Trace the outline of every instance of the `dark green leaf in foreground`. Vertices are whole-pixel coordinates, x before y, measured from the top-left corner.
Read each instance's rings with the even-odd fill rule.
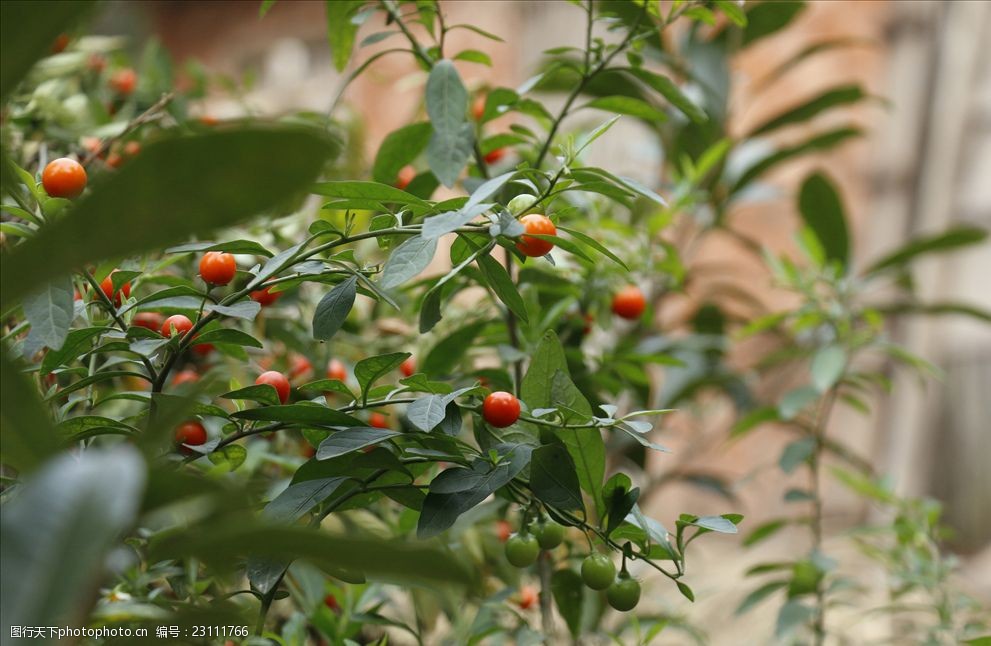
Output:
[[[312,184],[337,145],[323,133],[306,127],[273,126],[214,131],[207,134],[171,138],[148,144],[130,163],[93,185],[72,209],[69,214],[18,247],[5,261],[0,283],[4,308],[41,284],[85,264],[119,256],[132,255],[180,242],[192,235],[231,224],[274,207]]]

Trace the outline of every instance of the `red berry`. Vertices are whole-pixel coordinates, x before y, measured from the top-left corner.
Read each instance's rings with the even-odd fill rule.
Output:
[[[417,175],[415,168],[410,165],[403,166],[398,173],[395,185],[397,189],[404,190],[413,180]]]
[[[499,520],[496,524],[496,532],[500,541],[504,543],[509,539],[513,532],[510,523],[505,520]]]
[[[290,378],[297,378],[312,373],[312,365],[308,358],[302,355],[296,354],[292,356],[290,367]]]
[[[51,50],[54,54],[60,53],[65,50],[69,43],[70,39],[68,35],[64,33],[58,35],[53,44]]]
[[[274,387],[278,395],[279,400],[283,405],[288,401],[290,392],[290,386],[289,381],[285,375],[276,371],[268,371],[261,374],[255,381],[256,385],[266,384]]]
[[[112,275],[117,271],[115,270],[101,282],[101,289],[104,294],[115,306],[119,307],[123,299],[129,298],[131,290],[129,283],[125,281],[116,292],[113,289]]]
[[[153,312],[140,312],[133,317],[132,322],[132,326],[142,327],[157,332],[161,329],[163,322],[163,318],[160,314]]]
[[[236,270],[236,262],[234,256],[231,254],[223,252],[212,251],[205,254],[201,259],[199,265],[199,272],[201,277],[206,283],[219,286],[226,285],[233,280]]]
[[[553,242],[533,237],[529,234],[556,236],[556,228],[552,221],[544,215],[534,213],[523,216],[520,220],[524,227],[525,232],[516,244],[516,248],[525,255],[531,257],[538,257],[546,255],[554,246]]]
[[[472,105],[472,116],[475,121],[481,121],[485,113],[486,101],[486,95],[479,94],[475,99]]]
[[[645,310],[646,304],[645,298],[641,290],[636,285],[628,285],[620,290],[614,295],[611,308],[615,314],[625,319],[631,320],[635,320],[639,318]]]
[[[339,612],[340,608],[335,596],[332,594],[327,594],[324,599],[324,603],[326,607],[335,612]]]
[[[202,357],[208,356],[211,352],[215,349],[213,345],[209,343],[199,343],[191,346],[191,350],[196,354]]]
[[[124,96],[129,96],[135,89],[137,81],[137,76],[134,70],[130,68],[124,68],[117,71],[110,77],[109,82],[110,87],[117,93]]]
[[[496,163],[502,159],[506,154],[506,148],[497,148],[484,155],[484,159],[487,164],[492,164]]]
[[[115,151],[110,153],[106,158],[105,162],[108,167],[113,168],[119,168],[123,163],[124,159],[119,153]]]
[[[250,298],[263,306],[269,306],[275,303],[281,296],[283,292],[271,292],[272,287],[266,287],[259,290],[250,291]]]
[[[42,185],[49,196],[72,199],[80,195],[87,185],[87,175],[85,170],[79,162],[69,158],[58,158],[48,163],[45,167],[42,174]]]
[[[377,412],[372,412],[369,417],[369,426],[377,428],[387,429],[391,427],[386,416],[382,414]]]
[[[327,379],[336,379],[343,382],[346,382],[348,378],[347,370],[344,364],[338,359],[332,359],[329,363],[327,369]]]
[[[178,386],[182,384],[195,382],[199,380],[199,376],[197,372],[193,370],[184,370],[175,374],[172,380],[173,386]]]
[[[178,314],[168,317],[164,322],[161,329],[161,334],[166,337],[171,337],[174,329],[177,334],[181,336],[188,332],[193,326],[192,321],[184,315]]]
[[[408,378],[414,374],[416,370],[416,365],[415,361],[412,356],[404,360],[400,366],[400,371],[403,376]]]
[[[132,140],[126,143],[124,147],[124,154],[129,157],[133,157],[139,153],[141,149],[140,143]]]
[[[520,590],[520,595],[518,605],[522,610],[526,610],[535,605],[538,600],[538,594],[535,588],[531,586],[523,586]]]
[[[503,391],[497,391],[488,395],[483,402],[483,417],[487,423],[498,428],[508,427],[518,420],[521,410],[520,401],[513,394]]]
[[[198,421],[187,421],[179,426],[176,430],[175,435],[176,441],[180,444],[185,444],[193,446],[197,446],[205,444],[207,440],[207,434],[205,428]]]

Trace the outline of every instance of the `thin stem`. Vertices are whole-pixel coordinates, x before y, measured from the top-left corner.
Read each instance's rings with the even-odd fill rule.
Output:
[[[401,16],[393,10],[389,3],[382,1],[381,5],[413,47],[414,53],[425,65],[429,67],[433,65],[433,60],[419,42],[413,35],[403,21]]]
[[[170,92],[162,95],[156,103],[151,106],[141,114],[132,119],[118,135],[102,140],[99,147],[89,153],[82,161],[82,166],[87,166],[95,159],[106,152],[114,142],[121,140],[141,125],[158,119],[162,110],[174,99],[174,93]]]
[[[820,471],[822,457],[825,445],[824,438],[830,414],[834,406],[838,390],[834,386],[823,399],[813,430],[815,441],[815,448],[810,459],[810,480],[812,496],[813,513],[809,523],[813,537],[813,552],[818,553],[822,552],[823,534],[823,506]],[[816,602],[813,623],[815,646],[823,646],[825,639],[825,614],[826,606],[824,580],[824,576],[816,585],[815,596]]]
[[[88,271],[85,270],[81,272],[85,279],[90,285],[99,304],[109,315],[122,331],[126,332],[127,326],[118,313],[115,306],[108,296],[104,293],[102,288]],[[156,382],[157,376],[156,371],[148,359],[144,356],[139,354],[140,359],[148,372],[148,376],[152,383]]]

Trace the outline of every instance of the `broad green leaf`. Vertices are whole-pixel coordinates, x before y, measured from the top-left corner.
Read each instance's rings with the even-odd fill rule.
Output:
[[[280,403],[278,393],[274,387],[268,384],[256,384],[225,393],[219,396],[222,398],[235,400],[254,401],[261,404],[271,406],[278,406]]]
[[[268,406],[240,411],[233,413],[230,417],[249,420],[281,422],[292,423],[304,425],[339,426],[351,427],[364,426],[362,422],[351,416],[336,410],[317,405],[303,404],[292,404],[279,406]]]
[[[332,338],[342,326],[351,310],[356,297],[357,277],[352,276],[336,286],[322,298],[316,307],[312,321],[312,333],[315,340],[326,341]]]
[[[470,195],[468,200],[462,208],[463,211],[470,211],[493,196],[501,189],[516,175],[516,171],[511,171],[487,180],[477,187]]]
[[[525,303],[516,286],[503,265],[487,253],[479,257],[477,262],[486,281],[498,297],[515,316],[525,323],[529,322]]]
[[[807,624],[811,620],[815,614],[815,610],[797,600],[790,600],[779,610],[775,631],[775,636],[779,639],[784,639],[796,631],[800,627]]]
[[[474,205],[470,208],[464,208],[454,211],[448,211],[427,218],[424,222],[420,235],[425,239],[435,240],[444,235],[455,231],[470,222],[490,208],[493,204],[483,203]]]
[[[84,0],[52,0],[41,6],[34,2],[22,1],[7,1],[0,3],[0,102],[4,102],[8,95],[28,72],[37,60],[50,54],[54,43],[60,34],[71,32],[74,25],[91,10],[96,3]]]
[[[437,239],[426,239],[421,236],[413,236],[405,241],[394,250],[385,264],[379,284],[384,289],[391,289],[397,287],[421,273],[431,262],[436,251]]]
[[[670,103],[692,121],[696,123],[705,123],[708,118],[701,108],[696,105],[666,76],[654,73],[642,68],[629,68],[627,72],[640,80],[659,93]]]
[[[967,246],[981,243],[987,238],[988,232],[983,229],[975,227],[960,226],[932,236],[923,236],[912,239],[907,244],[883,257],[874,263],[864,273],[869,275],[888,269],[901,268],[921,255],[933,253],[941,253]]]
[[[417,400],[410,404],[407,410],[407,417],[413,426],[425,432],[429,432],[442,422],[446,414],[446,407],[448,403],[443,395],[428,395]]]
[[[373,383],[384,375],[398,368],[411,354],[407,352],[396,352],[366,358],[358,362],[354,368],[354,373],[363,394],[367,397],[368,390]]]
[[[392,184],[396,182],[400,170],[405,166],[412,163],[426,148],[429,142],[433,129],[429,122],[418,122],[403,127],[389,134],[382,143],[376,155],[372,171],[373,180],[382,184]]]
[[[535,497],[546,504],[562,510],[578,510],[584,512],[584,506],[580,490],[579,480],[574,461],[566,448],[559,444],[548,444],[533,450],[530,467],[530,486]]]
[[[642,100],[632,97],[618,95],[598,98],[581,107],[590,108],[631,116],[655,123],[666,121],[667,117],[664,112]]]
[[[164,253],[179,253],[200,252],[219,251],[238,254],[248,254],[259,255],[267,257],[272,257],[273,253],[268,250],[258,243],[250,240],[235,240],[218,243],[210,242],[201,242],[184,244],[166,249]]]
[[[71,279],[65,277],[47,284],[37,291],[27,296],[22,305],[25,317],[31,326],[25,346],[35,351],[44,347],[57,350],[62,347],[69,332],[69,328],[74,316],[73,285]]]
[[[789,583],[786,581],[771,581],[757,588],[748,594],[740,604],[735,611],[736,616],[744,614],[763,600],[778,590],[785,588]]]
[[[47,353],[42,361],[41,368],[41,374],[46,375],[57,368],[71,361],[81,354],[91,346],[92,339],[110,330],[112,328],[98,327],[91,327],[73,330],[69,332],[61,348]]]
[[[263,348],[263,343],[250,335],[239,330],[228,328],[216,328],[202,333],[197,336],[195,340],[197,344],[214,343],[231,344],[250,347]]]
[[[765,157],[752,165],[737,179],[730,192],[736,193],[767,171],[783,162],[810,152],[818,152],[828,150],[847,140],[861,135],[862,131],[855,127],[841,127],[814,136],[802,142],[782,149]]]
[[[317,460],[323,460],[337,457],[378,444],[388,439],[402,435],[401,433],[385,429],[368,427],[355,427],[334,432],[319,445],[316,456]]]
[[[123,533],[133,526],[146,480],[145,465],[139,453],[132,447],[124,445],[108,451],[91,448],[76,455],[63,454],[26,479],[15,495],[5,501],[0,524],[0,556],[4,565],[0,570],[0,587],[6,592],[0,597],[5,635],[11,624],[33,626],[56,626],[68,616],[84,616],[92,600],[92,593],[102,579],[104,559]]]
[[[567,568],[554,570],[551,576],[551,591],[556,605],[560,614],[564,619],[572,636],[576,641],[581,632],[581,621],[585,587],[580,575],[574,570]]]
[[[752,137],[764,134],[781,127],[806,121],[819,114],[835,106],[851,104],[861,100],[867,96],[859,85],[854,84],[841,86],[827,90],[799,105],[769,119],[756,128],[749,136]]]
[[[467,164],[473,153],[474,137],[473,127],[467,123],[461,123],[455,129],[440,131],[434,130],[427,148],[427,159],[429,167],[440,182],[449,188],[453,187],[461,172]]]
[[[563,349],[554,330],[546,332],[534,353],[521,385],[521,397],[531,410],[539,408],[555,408],[562,404],[581,415],[591,419],[592,410],[587,400],[570,380]],[[564,443],[576,466],[581,487],[592,496],[598,509],[602,509],[601,486],[605,471],[605,447],[599,429],[560,429],[555,435]]]
[[[228,306],[216,304],[209,304],[203,309],[208,312],[214,312],[223,316],[250,321],[254,320],[260,311],[261,307],[260,303],[252,300],[245,300]]]
[[[359,24],[352,20],[354,11],[364,4],[361,0],[326,0],[325,5],[326,9],[327,35],[335,68],[339,72],[344,70],[350,58]]]
[[[143,147],[142,153],[92,187],[67,214],[6,256],[0,283],[4,309],[40,284],[92,262],[159,249],[199,233],[227,225],[279,205],[312,183],[336,147],[322,132],[296,126],[273,125],[217,130],[204,134],[162,138]]]
[[[803,387],[788,392],[782,398],[778,406],[778,414],[781,419],[786,420],[791,420],[819,398],[820,394],[816,389],[809,387]]]
[[[197,557],[209,564],[232,564],[246,555],[274,561],[282,560],[303,559],[327,571],[342,570],[358,571],[381,580],[399,583],[426,582],[467,583],[470,579],[469,572],[455,555],[437,547],[404,541],[379,539],[368,536],[339,536],[295,526],[282,527],[243,523],[214,528],[209,531],[164,533],[156,537],[149,548],[149,558],[156,561],[176,558]]]
[[[12,466],[23,474],[35,468],[59,448],[57,436],[37,395],[37,390],[11,360],[5,346],[0,355],[0,447],[0,462]]]
[[[485,320],[474,323],[470,323],[452,332],[441,340],[429,350],[420,365],[420,370],[430,376],[439,377],[449,374],[463,358],[463,352],[465,348],[471,347],[476,337],[486,325]]]
[[[364,181],[329,181],[315,184],[311,189],[314,194],[343,199],[351,199],[374,200],[409,205],[428,207],[428,203],[416,196],[394,187],[383,183]]]
[[[788,444],[783,451],[779,461],[780,468],[786,473],[791,473],[801,464],[810,458],[816,450],[816,442],[815,438],[809,437],[803,437]]]
[[[433,134],[428,145],[427,156],[429,167],[445,186],[452,187],[472,152],[474,134],[472,126],[466,122],[466,113],[468,105],[468,94],[452,61],[444,59],[436,63],[430,73],[426,88],[426,108],[433,130]]]
[[[267,504],[262,513],[265,518],[272,521],[289,524],[294,522],[308,513],[316,506],[331,496],[343,483],[348,481],[349,477],[341,476],[337,477],[313,479],[291,484]]]
[[[846,218],[842,203],[834,185],[824,174],[816,172],[807,177],[801,187],[799,198],[799,209],[804,222],[815,234],[822,246],[828,259],[838,261],[845,268],[849,265],[850,244]]]
[[[491,67],[492,63],[491,58],[483,52],[472,49],[468,49],[460,52],[454,56],[454,60],[462,60],[482,64]]]
[[[811,366],[811,375],[813,385],[820,393],[824,393],[834,386],[842,375],[846,367],[847,355],[843,348],[838,346],[828,346],[821,349],[814,355]]]

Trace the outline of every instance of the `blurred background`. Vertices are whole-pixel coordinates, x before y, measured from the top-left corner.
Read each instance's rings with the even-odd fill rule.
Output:
[[[812,120],[815,125],[856,122],[867,134],[826,153],[783,166],[768,177],[769,190],[730,214],[738,228],[773,250],[788,250],[798,225],[793,203],[799,182],[812,168],[823,167],[840,185],[853,226],[857,264],[894,248],[910,237],[963,222],[991,229],[991,59],[986,52],[991,33],[991,2],[895,1],[812,1],[791,26],[745,50],[732,63],[731,127],[738,133],[836,84],[859,84],[875,98]],[[965,562],[962,572],[973,592],[991,599],[991,329],[973,318],[946,316],[902,321],[892,330],[892,338],[936,364],[945,374],[940,382],[893,374],[892,394],[867,416],[842,407],[833,417],[830,430],[857,448],[902,494],[935,496],[945,504],[945,522],[956,530],[949,545]],[[126,2],[106,4],[94,27],[98,33],[128,35],[135,53],[155,39],[181,64],[195,59],[214,81],[201,107],[203,116],[277,115],[299,107],[327,113],[348,71],[338,75],[330,63],[323,3],[278,1],[262,20],[258,2]],[[675,453],[653,458],[657,487],[650,495],[650,511],[667,523],[665,510],[728,511],[727,493],[709,493],[667,477],[674,470],[714,473],[729,482],[750,527],[786,512],[777,493],[788,487],[775,464],[788,436],[765,431],[732,444],[698,438],[725,438],[730,420],[716,400],[700,426],[698,416],[670,417],[665,442]],[[497,44],[464,30],[452,33],[453,49],[474,48],[489,54],[494,65],[457,64],[471,92],[494,86],[516,87],[537,71],[545,48],[582,43],[583,14],[565,1],[458,1],[442,3],[451,23],[469,22],[506,39]],[[425,76],[408,56],[384,57],[350,87],[334,114],[352,125],[350,157],[369,163],[381,140],[420,110]],[[690,612],[695,619],[723,615],[739,602],[745,569],[807,540],[803,531],[783,532],[751,551],[728,539],[701,545],[690,579],[701,601]],[[915,275],[921,300],[953,300],[991,309],[991,246],[985,245],[948,256],[927,259]],[[595,147],[596,163],[656,187],[660,182],[664,152],[634,119],[624,119]],[[723,268],[713,280],[746,283],[771,308],[788,303],[756,261],[728,242],[709,236],[697,259]],[[857,567],[859,556],[841,540],[844,529],[872,513],[852,496],[838,489],[827,493],[828,549],[840,552],[846,567]],[[847,44],[772,78],[769,74],[812,42],[847,38]],[[739,623],[707,626],[715,643],[735,643]],[[773,621],[773,607],[740,620],[756,627]],[[706,285],[696,285],[679,306],[689,309],[703,297]],[[734,360],[745,367],[755,353],[742,343]],[[362,49],[358,61],[390,46],[389,41]],[[681,598],[662,601],[687,612],[688,603]],[[358,40],[382,27],[367,24]],[[808,134],[799,128],[788,133],[797,140]]]

